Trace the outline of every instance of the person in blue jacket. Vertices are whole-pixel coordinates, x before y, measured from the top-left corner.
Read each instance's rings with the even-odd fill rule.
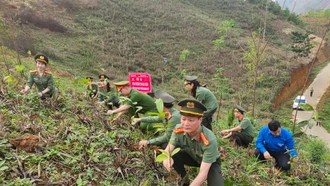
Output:
[[[269,124],[261,129],[258,135],[256,142],[256,147],[255,154],[259,160],[266,160],[274,158],[276,162],[275,167],[278,169],[285,171],[290,170],[291,166],[290,165],[290,158],[293,158],[293,161],[296,162],[298,161],[298,154],[294,146],[294,140],[291,133],[286,129],[281,127],[280,123],[276,120],[272,120]]]

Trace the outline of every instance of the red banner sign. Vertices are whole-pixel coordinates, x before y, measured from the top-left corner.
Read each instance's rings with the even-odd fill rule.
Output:
[[[149,93],[152,92],[151,77],[152,76],[148,73],[129,73],[129,77],[130,87],[139,90],[141,92]]]

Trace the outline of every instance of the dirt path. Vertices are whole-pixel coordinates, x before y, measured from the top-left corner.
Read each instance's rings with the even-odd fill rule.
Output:
[[[306,90],[303,95],[306,96],[307,102],[308,103],[315,109],[317,105],[323,94],[330,85],[330,63],[325,67],[323,68],[314,80],[310,86]],[[326,142],[328,147],[330,148],[330,135],[322,126],[318,126],[314,125],[310,130],[308,127],[305,134],[317,136],[322,139]],[[298,122],[311,119],[312,117],[313,112],[309,111],[298,111],[297,118],[297,122]],[[312,97],[310,97],[310,88],[313,87],[314,91]],[[293,117],[295,113],[295,111],[294,110],[293,113]],[[314,124],[316,123],[313,120]]]

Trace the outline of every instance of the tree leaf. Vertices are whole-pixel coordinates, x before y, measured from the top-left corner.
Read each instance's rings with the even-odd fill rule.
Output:
[[[162,162],[167,159],[170,158],[165,154],[161,154],[156,157],[156,162]]]
[[[160,113],[162,113],[164,108],[163,100],[162,99],[158,99],[154,102],[156,103],[157,111]]]
[[[177,148],[172,151],[171,156],[172,157],[181,150],[179,149],[181,148]]]

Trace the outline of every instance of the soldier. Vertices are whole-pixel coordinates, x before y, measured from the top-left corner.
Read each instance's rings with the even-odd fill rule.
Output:
[[[97,96],[98,90],[98,86],[94,83],[93,82],[93,78],[91,77],[86,77],[86,79],[87,79],[89,83],[88,82],[87,88],[88,94],[90,98],[95,98]]]
[[[100,75],[99,76],[100,84],[98,87],[98,105],[103,104],[105,104],[108,108],[109,109],[113,109],[113,105],[114,106],[118,108],[120,107],[120,101],[114,90],[110,85],[109,79],[107,75],[102,74]]]
[[[177,125],[173,132],[169,143],[165,150],[170,153],[178,146],[182,149],[170,159],[163,160],[163,164],[169,172],[172,165],[176,171],[181,177],[184,186],[186,186],[190,184],[184,165],[200,167],[198,175],[193,181],[191,185],[202,185],[206,179],[209,186],[223,186],[224,182],[221,173],[220,152],[219,154],[217,140],[213,132],[203,125],[201,126],[203,113],[207,110],[205,106],[197,100],[191,99],[186,99],[179,102],[178,105],[181,106],[180,112],[181,116],[181,124]]]
[[[38,94],[39,98],[44,99],[47,97],[51,97],[55,94],[57,89],[53,86],[53,77],[51,72],[45,70],[46,66],[48,65],[49,61],[47,57],[43,55],[37,55],[36,57],[35,55],[35,60],[37,68],[37,70],[31,70],[30,73],[29,78],[24,89],[20,91],[21,93],[26,94],[31,88],[35,83],[36,85],[38,90]]]
[[[148,112],[153,110],[156,111],[156,105],[153,99],[148,95],[130,87],[129,85],[129,81],[120,81],[122,82],[118,82],[114,83],[116,87],[118,92],[122,95],[129,98],[132,101],[125,101],[122,106],[114,110],[108,110],[107,113],[109,115],[115,114],[117,113],[118,114],[116,118],[112,121],[115,121],[128,111],[130,115],[133,115],[144,114]],[[138,106],[143,107],[135,113],[135,107]],[[142,124],[141,122],[141,125],[146,126]]]
[[[218,105],[217,100],[215,96],[210,90],[206,88],[201,86],[199,82],[197,80],[197,76],[191,76],[185,75],[184,77],[185,81],[184,83],[186,87],[190,92],[192,96],[206,106],[207,109],[204,113],[202,118],[203,118],[202,124],[208,128],[208,129],[212,130],[212,126],[211,124],[213,120],[212,116],[216,111],[218,107]]]
[[[174,97],[167,93],[161,90],[157,90],[155,93],[155,97],[160,99],[163,101],[164,111],[166,114],[165,122],[168,126],[169,125],[164,135],[153,139],[147,140],[141,140],[139,143],[139,147],[140,149],[148,145],[158,145],[165,149],[167,145],[172,133],[175,126],[180,123],[180,114],[178,110],[173,107]],[[135,124],[136,122],[151,123],[163,122],[163,119],[158,116],[148,116],[150,117],[135,118],[134,120]]]
[[[238,105],[236,105],[236,107],[234,110],[234,114],[237,119],[238,119],[239,123],[236,127],[230,129],[224,130],[221,131],[221,134],[228,134],[222,138],[224,139],[229,138],[230,138],[236,142],[234,143],[238,146],[248,147],[251,142],[253,141],[254,133],[254,128],[250,120],[244,114],[244,112],[246,112],[244,108]]]

